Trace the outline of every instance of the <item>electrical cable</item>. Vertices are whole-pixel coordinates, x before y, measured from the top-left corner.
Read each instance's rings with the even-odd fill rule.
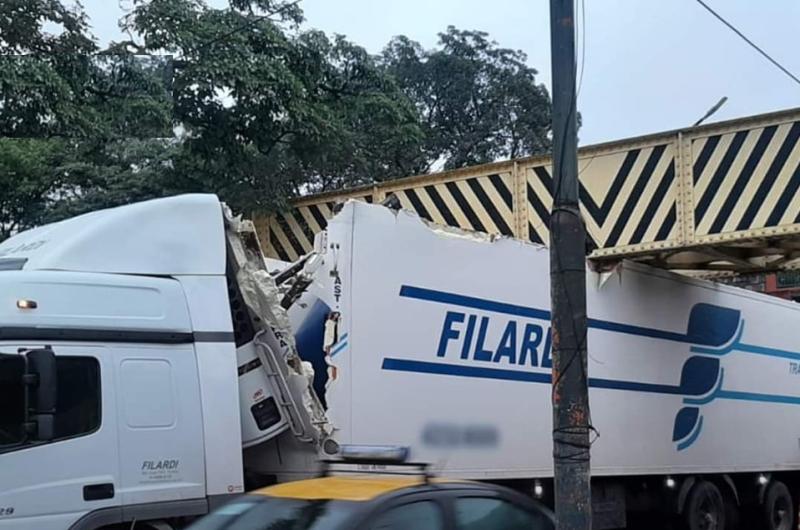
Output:
[[[729,22],[702,0],[695,0],[715,17],[735,33],[748,44],[757,51],[770,62],[779,69],[796,83],[800,86],[800,79],[772,57],[765,51],[746,36],[738,29],[733,24]]]
[[[581,0],[581,50],[580,73],[578,79],[578,84],[576,98],[580,97],[582,87],[585,68],[586,46],[586,23],[585,0]]]

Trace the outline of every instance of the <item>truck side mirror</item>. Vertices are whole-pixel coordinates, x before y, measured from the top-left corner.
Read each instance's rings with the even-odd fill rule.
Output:
[[[28,404],[26,414],[26,431],[35,441],[45,441],[52,440],[54,436],[54,420],[56,409],[57,383],[57,375],[56,358],[53,351],[47,348],[29,351],[25,353],[26,365],[26,371],[24,379]]]

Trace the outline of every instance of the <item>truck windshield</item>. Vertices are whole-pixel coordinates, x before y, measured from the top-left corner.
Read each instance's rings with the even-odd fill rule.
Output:
[[[0,452],[4,447],[17,445],[24,441],[23,425],[24,417],[24,394],[23,375],[25,367],[24,360],[20,355],[0,353],[0,405]]]
[[[353,513],[358,503],[345,501],[287,499],[256,495],[247,495],[221,507],[190,526],[187,530],[332,530],[342,528],[340,524]]]

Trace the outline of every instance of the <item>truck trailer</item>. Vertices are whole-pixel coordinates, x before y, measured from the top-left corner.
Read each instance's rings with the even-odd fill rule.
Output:
[[[353,201],[345,203],[316,240],[313,251],[291,264],[264,260],[253,225],[233,215],[214,195],[195,194],[159,199],[95,212],[21,233],[0,244],[0,529],[99,529],[124,523],[174,529],[251,487],[314,475],[321,459],[336,459],[345,447],[409,448],[412,460],[430,463],[436,472],[449,477],[500,482],[552,502],[552,441],[549,252],[541,245],[429,224],[411,212]],[[625,528],[630,513],[641,512],[680,516],[688,528],[760,528],[787,530],[794,524],[800,481],[800,344],[794,328],[800,325],[800,306],[788,301],[623,261],[613,268],[587,272],[589,383],[593,427],[598,431],[591,450],[594,528]]]

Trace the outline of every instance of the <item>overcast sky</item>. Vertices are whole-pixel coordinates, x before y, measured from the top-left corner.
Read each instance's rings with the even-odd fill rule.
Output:
[[[695,0],[586,0],[586,44],[584,78],[578,106],[584,121],[580,132],[581,144],[596,143],[689,126],[724,95],[730,99],[710,122],[800,106],[800,87],[767,61],[702,8]],[[549,42],[549,1],[540,0],[302,0],[307,27],[342,34],[376,54],[393,35],[404,34],[430,48],[436,44],[437,34],[451,24],[461,29],[479,29],[487,32],[502,46],[523,50],[539,73],[539,81],[550,87]],[[797,42],[800,29],[800,0],[706,0],[709,4],[800,78],[800,55]],[[103,44],[120,36],[116,22],[129,0],[84,0],[94,31]],[[211,5],[224,6],[225,0],[210,0]]]

